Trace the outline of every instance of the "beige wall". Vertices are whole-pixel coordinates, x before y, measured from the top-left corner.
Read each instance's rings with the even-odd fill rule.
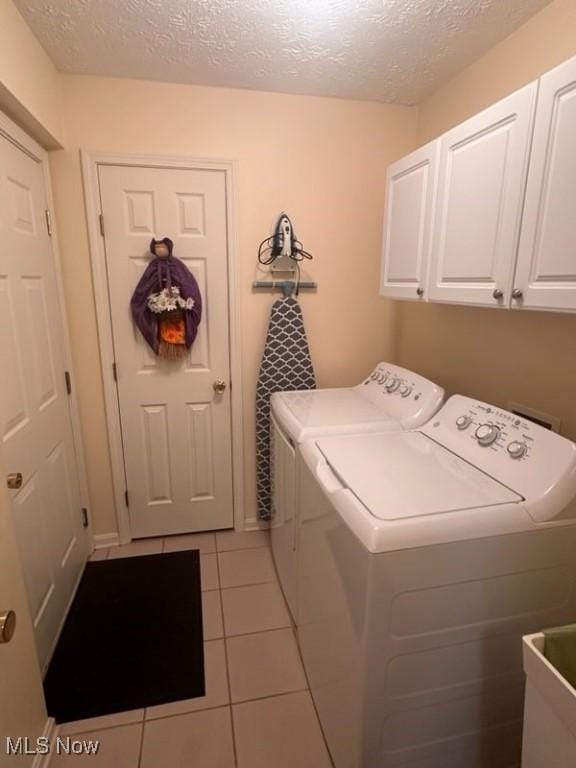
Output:
[[[30,30],[11,0],[0,0],[0,108],[20,123],[36,139],[47,148],[52,148],[60,145],[62,130],[60,110],[60,77],[51,61]]]
[[[287,210],[304,245],[315,257],[306,272],[320,285],[317,295],[300,295],[319,384],[346,384],[355,382],[384,355],[391,356],[395,334],[393,305],[377,297],[385,166],[411,149],[416,141],[416,109],[340,100],[91,77],[65,76],[63,80],[63,118],[66,129],[66,150],[53,153],[51,159],[59,233],[88,468],[93,517],[97,534],[115,530],[107,437],[78,148],[123,153],[165,153],[236,160],[235,216],[236,258],[239,265],[243,372],[246,515],[255,515],[254,416],[255,384],[272,295],[252,293],[258,243],[269,234],[277,213]]]
[[[398,356],[400,361],[442,382],[450,390],[482,398],[505,406],[510,399],[561,418],[563,433],[576,440],[576,316],[551,313],[519,312],[450,306],[403,304],[399,310]],[[576,3],[572,0],[556,0],[512,35],[438,91],[420,106],[419,142],[424,143],[474,113],[523,85],[564,60],[576,54]]]

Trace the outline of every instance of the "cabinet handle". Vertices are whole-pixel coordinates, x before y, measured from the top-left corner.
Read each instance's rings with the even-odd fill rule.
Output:
[[[494,299],[499,300],[503,298],[503,291],[500,289],[496,288],[495,290],[494,288],[493,295],[492,293]]]
[[[512,292],[512,298],[516,300],[521,300],[523,297],[523,292],[520,288],[515,288]]]
[[[420,297],[424,295],[424,288],[420,287],[419,286],[416,290],[417,295]]]

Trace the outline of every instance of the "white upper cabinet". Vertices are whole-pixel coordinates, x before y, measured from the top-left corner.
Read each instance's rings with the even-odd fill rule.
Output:
[[[382,264],[380,294],[392,298],[421,300],[425,298],[426,275],[429,261],[434,202],[440,141],[435,141],[408,155],[388,168],[386,180],[386,206],[384,220]]]
[[[518,307],[576,311],[576,59],[572,59],[541,78],[532,154],[528,179],[525,208],[514,288],[517,298],[512,300],[512,307]]]
[[[505,306],[509,304],[521,222],[537,89],[537,83],[533,83],[508,97],[451,130],[440,139],[439,170],[429,285],[429,300],[490,306]]]

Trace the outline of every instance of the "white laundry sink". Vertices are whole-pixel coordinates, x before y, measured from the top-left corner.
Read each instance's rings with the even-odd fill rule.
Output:
[[[576,691],[544,656],[543,652],[545,639],[543,633],[539,633],[523,637],[523,650],[524,668],[527,678],[524,719],[522,768],[574,768],[576,764]]]

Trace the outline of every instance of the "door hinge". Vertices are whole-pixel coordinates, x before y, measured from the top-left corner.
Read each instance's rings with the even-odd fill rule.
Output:
[[[45,216],[48,235],[51,237],[52,235],[52,223],[51,214],[50,212],[47,208],[45,211]]]
[[[118,374],[116,362],[114,361],[112,365],[112,369],[114,381],[117,382],[118,380]]]
[[[65,371],[65,378],[67,394],[71,395],[72,391],[72,387],[71,378],[69,371]]]
[[[104,216],[101,212],[99,215],[99,225],[101,236],[103,237],[105,236],[104,221]]]
[[[88,512],[87,508],[82,508],[81,511],[82,515],[83,527],[87,528],[89,524],[88,519]]]
[[[129,507],[129,494],[128,490],[125,490],[124,497],[125,495],[125,503],[126,507]]]

